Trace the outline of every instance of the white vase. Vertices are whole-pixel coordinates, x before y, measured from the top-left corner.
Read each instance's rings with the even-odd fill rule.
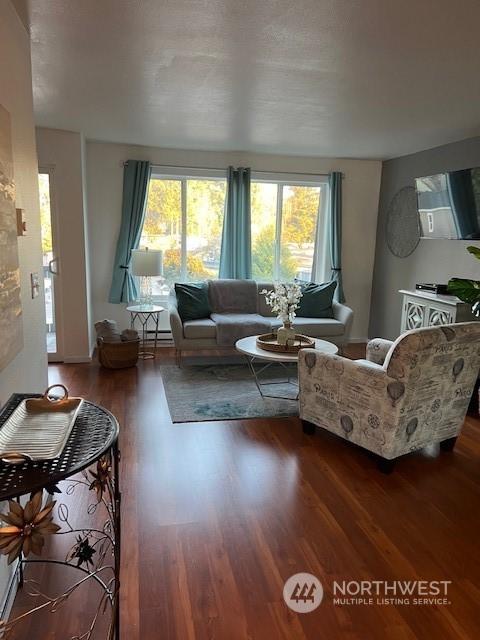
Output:
[[[295,335],[295,331],[292,326],[292,325],[289,321],[285,321],[282,326],[277,331],[277,340],[278,344],[283,346],[287,346],[294,343]]]

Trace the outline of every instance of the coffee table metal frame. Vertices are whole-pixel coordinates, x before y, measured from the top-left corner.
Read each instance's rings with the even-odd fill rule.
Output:
[[[290,373],[286,363],[279,361],[274,361],[266,362],[258,371],[254,365],[258,358],[244,355],[253,378],[260,394],[264,398],[272,398],[290,400],[298,400],[298,378],[291,378]],[[278,385],[281,384],[289,384],[295,386],[297,389],[296,397],[265,393],[262,389],[263,386]],[[279,365],[286,371],[287,375],[286,380],[272,380],[268,381],[259,379],[261,374],[275,364]]]
[[[257,388],[262,398],[269,398],[291,400],[298,401],[298,377],[291,377],[288,364],[298,364],[298,354],[275,352],[260,349],[256,344],[256,340],[257,336],[250,336],[236,341],[235,347],[245,358]],[[263,392],[264,387],[276,384],[290,384],[297,387],[297,393],[295,397]],[[259,377],[274,364],[278,364],[286,371],[287,375],[286,379],[270,381],[263,380]],[[333,355],[338,353],[338,348],[334,343],[319,339],[315,339],[315,348],[319,350]],[[255,368],[255,364],[259,362],[265,363],[259,369]]]

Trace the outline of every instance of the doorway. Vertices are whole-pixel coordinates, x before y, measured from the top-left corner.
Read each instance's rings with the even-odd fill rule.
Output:
[[[41,223],[42,257],[44,290],[45,296],[46,326],[46,346],[49,362],[58,362],[63,360],[63,341],[61,319],[60,283],[61,269],[60,265],[56,214],[54,192],[53,169],[49,168],[39,168],[39,188]]]

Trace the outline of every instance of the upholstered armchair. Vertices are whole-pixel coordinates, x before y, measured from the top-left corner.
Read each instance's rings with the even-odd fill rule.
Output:
[[[469,322],[415,330],[405,333],[394,342],[378,339],[369,342],[365,360],[349,360],[343,357],[324,354],[314,349],[303,349],[299,355],[300,415],[306,433],[313,433],[317,425],[378,455],[380,468],[386,472],[392,470],[394,458],[437,442],[441,443],[442,449],[451,450],[461,429],[479,371],[480,363],[480,322]]]

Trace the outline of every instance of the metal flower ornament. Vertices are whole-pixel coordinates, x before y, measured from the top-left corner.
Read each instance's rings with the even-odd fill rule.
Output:
[[[101,502],[104,492],[107,490],[108,484],[111,478],[111,463],[108,457],[103,457],[97,462],[96,472],[88,471],[93,479],[89,487],[90,490],[96,490],[97,502]]]
[[[88,565],[94,566],[93,558],[96,550],[90,543],[88,537],[82,538],[81,536],[77,536],[76,543],[69,553],[68,559],[76,559],[78,568],[84,564]]]
[[[57,502],[53,501],[42,508],[43,492],[39,491],[30,496],[29,500],[24,507],[14,500],[9,501],[9,513],[0,515],[0,519],[7,525],[0,528],[0,553],[8,556],[8,565],[21,555],[28,556],[31,552],[37,555],[41,555],[46,535],[56,534],[61,527],[53,522],[52,510]]]

